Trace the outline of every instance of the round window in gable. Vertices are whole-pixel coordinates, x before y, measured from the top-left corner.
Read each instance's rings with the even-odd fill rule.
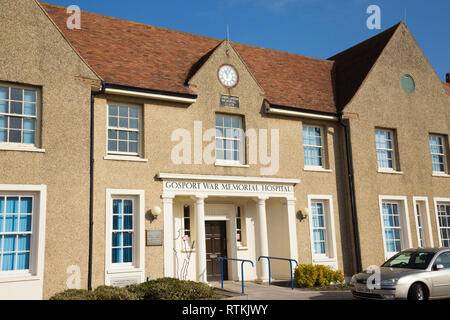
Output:
[[[415,82],[413,78],[409,75],[405,74],[402,78],[401,80],[401,84],[404,91],[409,94],[413,93],[415,90]]]

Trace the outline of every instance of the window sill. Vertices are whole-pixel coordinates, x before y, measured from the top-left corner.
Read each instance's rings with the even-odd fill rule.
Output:
[[[150,160],[142,158],[133,156],[128,156],[112,155],[108,155],[104,157],[104,160],[119,161],[123,161],[138,162],[142,162],[146,163]]]
[[[450,175],[443,173],[436,173],[438,172],[432,174],[433,177],[450,178]]]
[[[328,257],[313,257],[313,263],[318,263],[316,264],[325,263],[337,263],[337,259]]]
[[[322,167],[304,167],[304,171],[313,172],[326,172],[330,173],[333,171],[330,169],[326,169]]]
[[[237,164],[236,162],[236,164],[232,163],[216,162],[215,165],[217,167],[231,167],[246,168],[250,168],[250,165]]]
[[[21,273],[17,274],[12,273],[14,274],[2,275],[0,275],[0,283],[22,282],[29,281],[40,281],[41,279],[40,277],[29,274],[24,273],[20,274]]]
[[[378,169],[378,173],[387,174],[393,174],[402,175],[405,174],[401,171],[389,170],[382,170]]]
[[[142,269],[131,266],[129,267],[110,267],[108,271],[106,272],[109,274],[114,274],[131,273],[142,273],[143,271]]]
[[[45,149],[41,149],[34,147],[21,146],[9,145],[0,145],[0,151],[13,151],[26,152],[45,153]]]

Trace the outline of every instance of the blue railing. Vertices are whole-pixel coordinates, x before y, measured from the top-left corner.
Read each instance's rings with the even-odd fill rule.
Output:
[[[248,260],[241,259],[229,258],[220,257],[216,259],[216,261],[218,264],[220,260],[221,266],[221,284],[222,290],[224,287],[224,281],[223,266],[223,262],[224,260],[231,261],[240,261],[241,263],[241,268],[242,286],[242,293],[245,293],[244,288],[244,273],[243,266],[245,262],[248,262],[252,264],[252,267],[254,267],[254,263],[252,261]]]
[[[290,266],[291,280],[292,290],[294,290],[294,284],[292,263],[295,262],[298,267],[298,262],[294,259],[281,258],[275,257],[261,256],[258,258],[258,262],[262,259],[260,258],[266,259],[268,260],[269,278],[269,285],[271,285],[271,260],[277,260],[288,261],[290,262]]]

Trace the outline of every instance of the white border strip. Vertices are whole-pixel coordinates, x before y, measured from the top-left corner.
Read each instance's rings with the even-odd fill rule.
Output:
[[[118,89],[106,88],[104,93],[128,96],[143,98],[147,98],[165,101],[183,103],[191,104],[196,102],[196,99],[179,97],[167,95],[141,92],[125,90]]]
[[[306,118],[324,120],[339,121],[338,117],[332,116],[309,113],[298,111],[293,111],[289,110],[279,109],[268,107],[267,109],[266,107],[266,112],[270,114],[275,114],[289,116],[303,117]]]
[[[295,185],[300,183],[302,181],[299,179],[294,179],[272,178],[251,177],[235,176],[227,176],[205,175],[178,174],[164,173],[159,173],[156,177],[163,180],[167,179],[180,180],[192,180],[215,181],[224,181],[245,182],[268,183],[293,184]]]

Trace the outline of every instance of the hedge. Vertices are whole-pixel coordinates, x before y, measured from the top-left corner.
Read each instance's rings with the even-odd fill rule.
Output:
[[[208,300],[216,298],[214,289],[205,284],[191,281],[186,281],[170,278],[163,278],[161,279],[153,280],[139,284],[127,286],[123,288],[104,286],[99,287],[93,291],[83,290],[68,290],[57,294],[50,298],[50,300]]]
[[[322,287],[327,286],[333,283],[344,283],[344,276],[342,271],[337,270],[336,272],[329,267],[321,265],[310,265],[302,264],[295,269],[294,278],[294,283],[299,287]]]

